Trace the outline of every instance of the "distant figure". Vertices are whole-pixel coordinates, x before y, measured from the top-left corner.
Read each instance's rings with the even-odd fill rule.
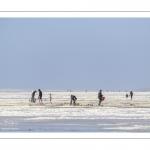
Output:
[[[42,91],[39,89],[38,88],[39,94],[38,98],[39,100],[39,104],[41,102],[42,104]]]
[[[130,90],[130,95],[128,96],[131,96],[131,100],[132,100],[133,94],[132,90],[131,92]]]
[[[126,98],[128,98],[128,94],[126,94]]]
[[[33,92],[32,90],[31,97],[31,102],[34,103],[35,103],[34,97],[36,92],[37,92],[35,89]]]
[[[102,90],[100,90],[100,92],[98,93],[99,105],[98,103],[99,107],[101,104],[103,95],[102,94]]]
[[[72,100],[73,102],[73,104],[76,105],[76,100],[77,100],[76,96],[72,95],[71,94],[70,100],[71,98],[70,105],[72,105]]]
[[[52,98],[51,92],[49,95],[50,103],[53,103],[51,102]]]

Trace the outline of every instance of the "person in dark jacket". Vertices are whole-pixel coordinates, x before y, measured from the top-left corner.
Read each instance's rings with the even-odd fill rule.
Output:
[[[42,91],[39,89],[38,88],[39,94],[38,98],[39,100],[39,104],[41,102],[42,104]]]
[[[77,100],[76,96],[72,95],[71,94],[70,100],[71,98],[70,105],[72,105],[72,100],[73,102],[73,104],[76,105],[76,100]]]
[[[49,97],[50,102],[52,105],[52,101],[51,103],[52,99],[52,94],[50,92]]]
[[[98,94],[99,104],[98,103],[99,107],[101,104],[103,95],[102,94],[102,90],[100,90]]]
[[[133,94],[133,93],[134,92],[130,91],[131,100],[132,100]]]

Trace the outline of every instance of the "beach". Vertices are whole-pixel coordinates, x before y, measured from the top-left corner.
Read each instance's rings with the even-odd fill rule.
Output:
[[[49,91],[43,91],[43,104],[39,104],[38,100],[34,103],[29,103],[30,95],[30,91],[0,91],[0,132],[132,132],[150,132],[150,128],[149,124],[150,118],[150,96],[149,92],[134,92],[133,99],[132,101],[129,96],[127,99],[125,96],[127,92],[103,92],[105,99],[102,103],[103,106],[98,107],[98,100],[97,96],[98,92],[84,92],[86,91],[78,92],[66,92],[62,91],[56,92],[52,91],[52,105],[48,98]],[[70,105],[70,94],[77,96],[77,106]],[[35,96],[36,99],[38,97],[38,93]]]

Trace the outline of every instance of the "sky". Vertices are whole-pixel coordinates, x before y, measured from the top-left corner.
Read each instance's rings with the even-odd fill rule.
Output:
[[[150,88],[150,71],[149,67],[150,57],[150,18],[0,18],[0,89],[38,89],[65,90],[92,90],[97,91],[101,89],[104,90],[133,90],[141,88]]]

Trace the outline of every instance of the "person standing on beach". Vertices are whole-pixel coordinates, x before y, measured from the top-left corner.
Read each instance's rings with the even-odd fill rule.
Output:
[[[52,101],[52,94],[50,92],[49,96],[50,102],[52,105],[51,99]]]
[[[126,94],[126,98],[128,98],[128,94]]]
[[[35,89],[33,92],[32,90],[31,97],[31,102],[34,103],[35,103],[34,97],[36,92],[37,92]]]
[[[132,100],[133,94],[133,93],[134,92],[130,91],[131,100]]]
[[[99,104],[97,105],[101,106],[102,99],[103,95],[102,94],[102,90],[100,90],[98,94]]]
[[[76,100],[77,100],[76,96],[72,95],[71,94],[70,100],[71,98],[70,105],[72,105],[72,100],[73,102],[73,104],[76,105]]]
[[[42,91],[39,89],[38,88],[39,94],[38,98],[39,100],[39,104],[41,102],[42,104]]]

